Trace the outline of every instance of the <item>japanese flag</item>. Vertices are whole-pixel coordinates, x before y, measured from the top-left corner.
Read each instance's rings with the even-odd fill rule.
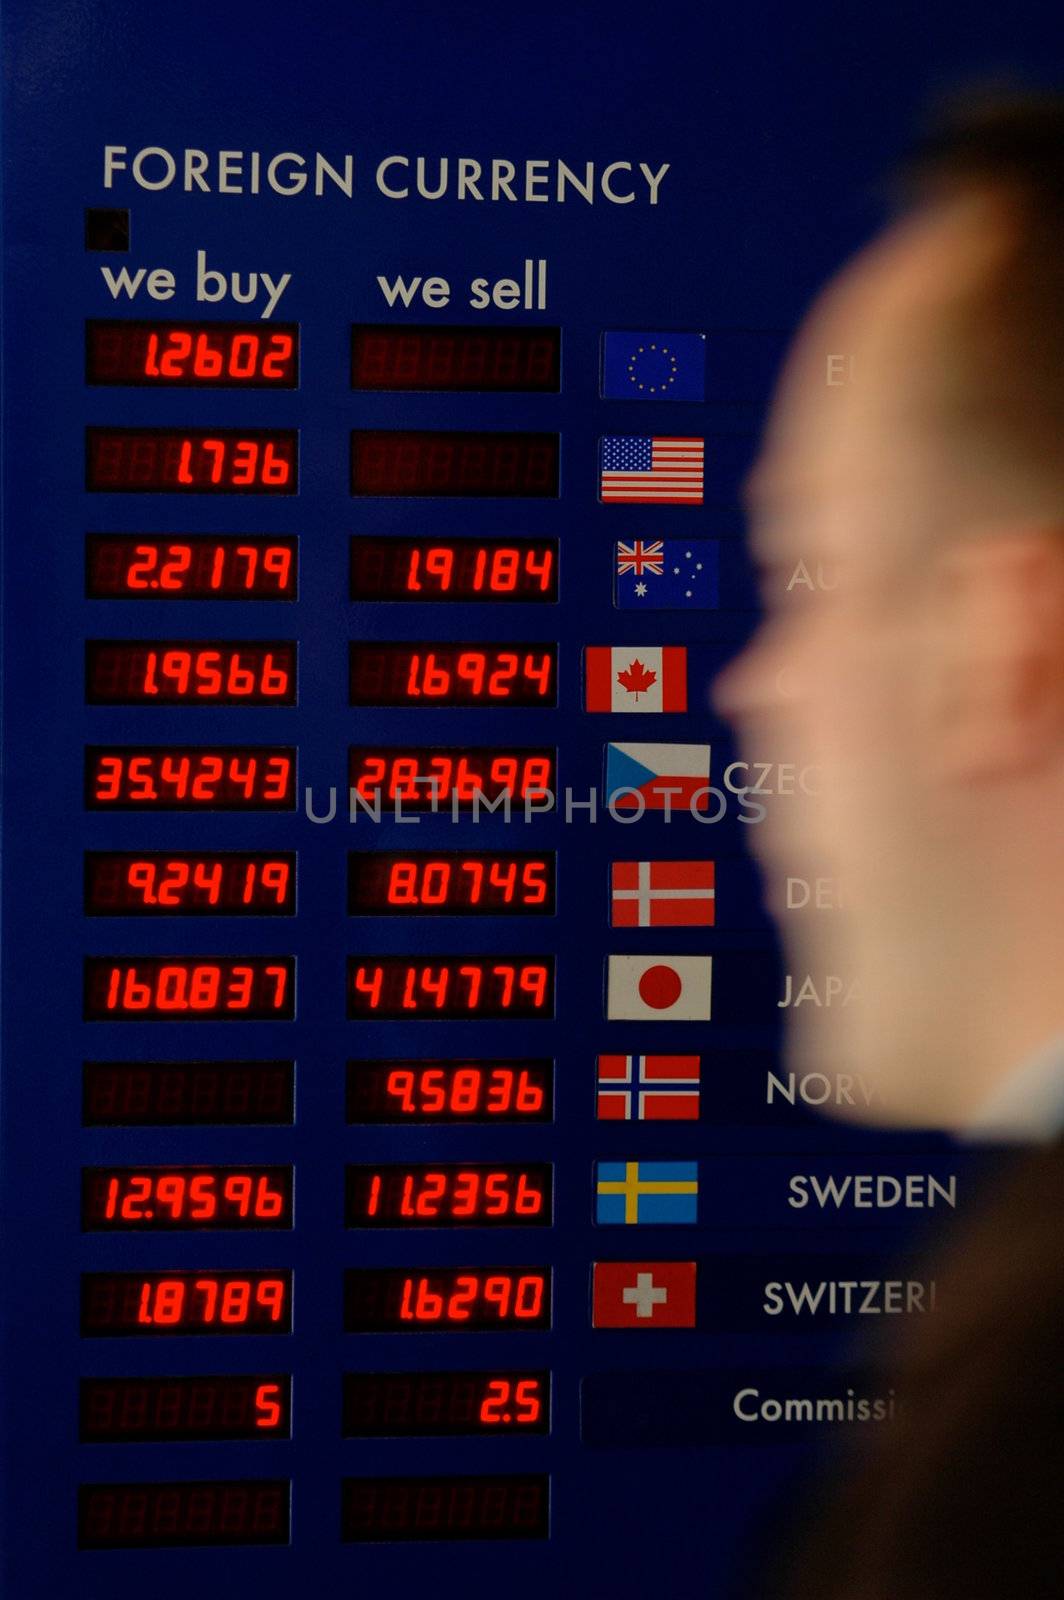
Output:
[[[608,1020],[709,1020],[711,1015],[712,958],[708,956],[612,955],[607,958],[607,993],[606,1012]]]

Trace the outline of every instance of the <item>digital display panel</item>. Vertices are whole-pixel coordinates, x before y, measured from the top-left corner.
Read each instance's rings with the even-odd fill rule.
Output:
[[[554,1016],[554,956],[442,956],[371,955],[348,958],[348,1016],[353,1019],[406,1020],[509,1017],[542,1018]]]
[[[83,1443],[135,1443],[210,1440],[249,1440],[291,1437],[291,1378],[286,1374],[259,1374],[242,1376],[216,1375],[198,1376],[85,1378],[80,1382],[80,1438]],[[526,1410],[536,1396],[531,1395],[526,1404]]]
[[[518,1539],[545,1539],[549,1532],[549,1479],[547,1475],[468,1475],[464,1476],[364,1477],[343,1479],[343,1539],[348,1542],[409,1542]]]
[[[87,852],[85,859],[85,910],[88,915],[106,916],[171,915],[292,915],[295,909],[295,852],[243,852],[180,853],[160,852]]]
[[[287,1545],[290,1541],[290,1482],[286,1480],[211,1480],[90,1484],[80,1486],[78,1496],[78,1544],[81,1549],[148,1548],[202,1546]]]
[[[551,1277],[549,1267],[475,1267],[425,1268],[378,1267],[347,1269],[344,1280],[344,1325],[347,1332],[489,1331],[504,1328],[543,1330],[551,1327]]]
[[[207,428],[87,427],[86,432],[86,488],[92,492],[118,492],[295,494],[298,481],[298,436],[296,430],[267,429]]]
[[[119,746],[87,746],[85,754],[85,803],[88,810],[260,811],[288,811],[295,807],[296,750],[294,746],[246,745],[123,745]]]
[[[294,1119],[294,1091],[295,1069],[293,1061],[208,1061],[178,1062],[128,1061],[86,1061],[82,1068],[82,1121],[85,1126],[194,1126],[291,1125]]]
[[[93,319],[86,322],[86,382],[91,385],[183,387],[295,388],[298,383],[298,327],[293,324],[272,324],[267,328],[260,323]]]
[[[351,493],[356,496],[435,497],[557,498],[559,491],[559,434],[544,432],[368,430],[351,433]]]
[[[358,642],[350,644],[349,703],[358,706],[403,706],[434,707],[491,705],[554,706],[557,702],[557,647],[553,644],[500,644],[480,645],[432,642]]]
[[[352,915],[552,915],[555,910],[556,852],[510,851],[370,851],[348,853],[348,912]]]
[[[352,330],[352,388],[360,390],[458,392],[468,391],[558,393],[560,386],[560,329],[556,327],[531,327],[356,324]]]
[[[296,698],[296,644],[288,641],[92,640],[86,643],[86,703],[112,705],[156,704],[293,705]]]
[[[293,1214],[293,1170],[291,1166],[95,1166],[82,1169],[82,1228],[87,1231],[122,1231],[274,1229],[291,1229]]]
[[[357,601],[466,601],[555,603],[558,597],[558,539],[501,539],[359,536],[350,539],[350,598]]]
[[[298,541],[295,536],[92,534],[86,536],[86,597],[92,599],[148,599],[291,600],[296,598]]]
[[[346,1076],[346,1116],[348,1123],[482,1123],[545,1122],[553,1119],[553,1062],[549,1059],[481,1060],[368,1060],[348,1060]]]
[[[406,1163],[349,1165],[346,1170],[346,1223],[347,1227],[500,1226],[549,1226],[552,1220],[552,1169],[549,1163],[498,1164],[474,1161],[470,1163]]]
[[[287,956],[188,957],[184,956],[88,956],[84,962],[84,1017],[86,1021],[241,1020],[290,1020],[295,1014],[295,957]]]
[[[530,801],[542,805],[555,791],[556,756],[554,750],[542,747],[450,747],[405,745],[352,747],[349,752],[349,785],[364,802],[400,803],[406,810],[470,810],[477,804],[493,802],[507,796],[518,802]]]
[[[292,1302],[292,1271],[285,1269],[274,1271],[222,1271],[204,1270],[88,1272],[81,1279],[81,1334],[87,1337],[151,1337],[181,1335],[235,1335],[283,1333],[291,1332]]]
[[[345,1437],[433,1437],[512,1433],[531,1435],[550,1433],[550,1372],[506,1371],[474,1371],[345,1373],[343,1393],[343,1431]]]

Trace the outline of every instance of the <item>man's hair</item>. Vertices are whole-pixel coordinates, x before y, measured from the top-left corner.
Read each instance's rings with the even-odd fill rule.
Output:
[[[915,145],[903,169],[908,187],[918,189],[937,184],[1001,183],[1037,199],[1048,220],[1054,216],[1059,229],[1064,208],[1064,95],[968,94],[947,103]]]
[[[993,195],[1003,204],[1007,243],[998,265],[973,294],[960,295],[944,314],[935,354],[942,419],[995,504],[1064,520],[1064,95],[969,94],[950,103],[934,120],[902,171],[909,200],[930,207],[969,196]]]

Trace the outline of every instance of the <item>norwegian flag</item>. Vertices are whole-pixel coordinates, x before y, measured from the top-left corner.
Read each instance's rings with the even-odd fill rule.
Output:
[[[649,542],[636,540],[632,543],[618,542],[616,552],[618,576],[631,573],[639,578],[648,573],[659,576],[663,575],[664,567],[664,540]]]
[[[697,1120],[699,1115],[701,1059],[698,1055],[650,1055],[638,1057],[622,1055],[598,1055],[597,1120]]]
[[[713,861],[624,861],[611,863],[611,925],[615,927],[693,926],[713,927],[715,919],[715,866]]]

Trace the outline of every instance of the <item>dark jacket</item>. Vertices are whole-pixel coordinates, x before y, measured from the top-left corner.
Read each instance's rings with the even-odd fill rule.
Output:
[[[1064,1144],[1018,1158],[994,1181],[973,1221],[953,1234],[932,1267],[938,1283],[938,1310],[877,1354],[896,1379],[900,1417],[877,1441],[872,1455],[844,1462],[826,1487],[805,1547],[789,1553],[786,1579],[763,1591],[771,1600],[929,1600],[1060,1600],[1064,1585]]]

